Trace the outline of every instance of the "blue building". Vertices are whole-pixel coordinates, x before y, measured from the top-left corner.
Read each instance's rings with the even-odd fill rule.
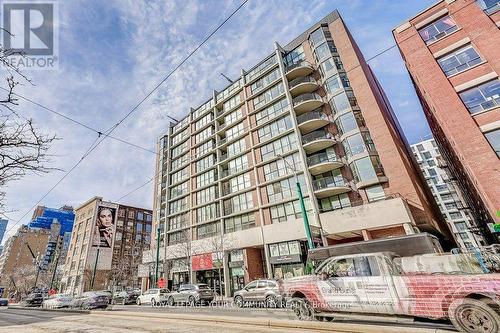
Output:
[[[0,219],[0,244],[3,240],[3,238],[7,227],[8,221],[9,220],[4,219]]]
[[[51,229],[51,225],[56,219],[61,225],[60,236],[63,236],[67,233],[71,234],[75,218],[75,214],[72,207],[65,206],[59,209],[43,207],[44,206],[39,206],[35,211],[32,220],[29,224],[29,228],[36,229]]]

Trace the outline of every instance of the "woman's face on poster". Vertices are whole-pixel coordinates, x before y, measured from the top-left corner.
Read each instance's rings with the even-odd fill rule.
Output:
[[[113,222],[113,219],[111,210],[107,209],[104,209],[100,211],[99,216],[100,225],[103,227],[111,227]]]

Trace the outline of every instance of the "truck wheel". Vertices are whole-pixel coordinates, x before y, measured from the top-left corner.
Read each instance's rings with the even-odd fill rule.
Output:
[[[494,333],[500,331],[500,314],[487,304],[489,303],[487,299],[482,300],[478,300],[466,298],[467,299],[458,299],[452,302],[448,310],[448,314],[451,321],[455,328],[461,332],[472,333],[480,332],[483,333]]]
[[[293,299],[291,303],[291,306],[295,314],[299,320],[311,320],[313,316],[313,310],[310,304],[304,299],[299,299]]]

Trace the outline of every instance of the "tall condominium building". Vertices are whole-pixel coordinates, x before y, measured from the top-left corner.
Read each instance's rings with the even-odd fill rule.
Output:
[[[464,249],[472,249],[481,247],[485,244],[483,239],[479,234],[479,229],[470,212],[456,183],[445,167],[442,167],[442,158],[434,139],[427,139],[412,145],[411,148],[414,154],[443,217],[448,223],[454,235],[457,245]]]
[[[484,237],[489,244],[499,241],[497,235],[492,232],[492,224],[499,219],[495,216],[500,207],[500,82],[498,76],[500,69],[500,50],[498,46],[500,38],[500,6],[497,1],[448,0],[440,1],[395,29],[393,33],[414,84],[437,144],[451,173],[458,183],[468,206],[479,226]]]
[[[2,243],[6,230],[8,224],[8,220],[4,219],[0,219],[0,243]]]
[[[275,50],[248,71],[242,70],[240,77],[222,91],[217,92],[178,123],[170,127],[159,148],[162,163],[157,163],[157,205],[160,209],[155,216],[155,224],[161,223],[166,245],[161,252],[163,273],[172,285],[187,280],[206,282],[219,290],[219,277],[223,281],[226,295],[251,280],[265,276],[291,276],[303,274],[306,255],[306,235],[297,196],[296,181],[301,185],[315,243],[332,244],[388,237],[426,231],[446,237],[449,232],[437,209],[426,196],[426,189],[386,97],[337,11],[335,10],[284,47],[275,42]]]
[[[140,281],[137,277],[137,269],[142,259],[142,253],[150,248],[151,236],[152,211],[147,209],[132,207],[110,202],[103,201],[101,197],[93,197],[75,210],[76,217],[65,265],[61,286],[62,291],[76,294],[89,290],[95,290],[110,289],[114,286],[133,287],[140,287]]]

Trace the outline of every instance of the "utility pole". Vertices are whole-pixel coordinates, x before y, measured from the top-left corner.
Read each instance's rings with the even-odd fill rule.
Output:
[[[57,269],[59,258],[60,255],[58,254],[55,261],[55,265],[52,276],[50,285],[50,289],[53,289],[53,284],[54,282]]]
[[[40,264],[31,248],[28,243],[25,243],[33,258],[35,265],[36,263],[37,268],[37,272],[35,280],[34,287],[32,288],[36,288],[38,282],[39,274],[41,269]]]
[[[157,231],[157,241],[156,254],[156,258],[155,277],[155,284],[157,288],[159,287],[158,285],[159,277],[158,279],[159,271],[159,263],[160,245],[160,232],[161,230],[159,225],[158,224]]]
[[[290,168],[293,172],[295,177],[297,193],[300,204],[306,235],[309,249],[314,249],[314,244],[312,240],[311,230],[310,227],[307,213],[305,207],[304,199],[299,180],[295,167],[289,164],[287,160],[281,155],[277,155],[285,164],[285,168]]]

